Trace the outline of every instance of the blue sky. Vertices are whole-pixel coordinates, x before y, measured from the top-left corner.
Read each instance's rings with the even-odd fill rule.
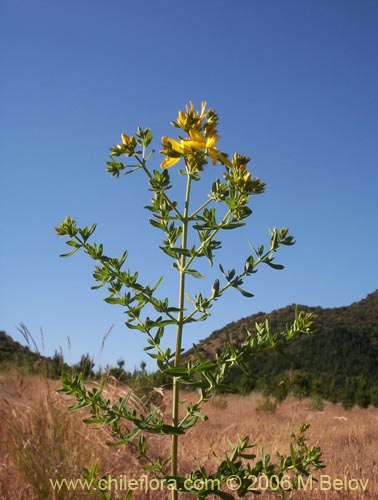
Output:
[[[1,255],[0,328],[21,341],[17,326],[23,321],[39,342],[39,328],[43,328],[46,355],[61,347],[68,362],[76,363],[82,353],[90,352],[98,365],[113,364],[122,356],[130,370],[144,359],[144,337],[125,328],[123,311],[103,303],[103,291],[91,291],[93,266],[89,259],[77,254],[69,259],[58,259],[65,246],[52,229],[68,214],[82,225],[98,222],[95,240],[104,242],[108,255],[120,255],[126,247],[129,251],[128,266],[138,271],[146,284],[165,274],[162,292],[177,297],[177,277],[166,269],[170,262],[158,253],[159,234],[149,226],[145,206],[150,198],[142,175],[128,176],[117,181],[104,172],[110,146],[120,141],[121,132],[132,133],[139,124],[152,129],[158,150],[161,136],[174,133],[169,123],[190,99],[198,106],[203,99],[220,114],[221,150],[252,156],[251,171],[267,183],[267,193],[251,200],[254,213],[247,226],[226,239],[221,261],[227,266],[242,264],[249,251],[248,240],[255,244],[267,242],[267,228],[289,226],[298,243],[276,255],[286,270],[261,269],[247,284],[256,297],[250,300],[232,292],[214,307],[212,318],[189,329],[184,340],[185,348],[225,324],[261,310],[267,311],[293,303],[330,307],[346,305],[377,289],[378,135],[378,30],[378,3],[374,0],[300,0],[170,1],[149,2],[111,1],[2,0],[0,8],[1,90]],[[210,185],[219,172],[210,165],[203,176],[204,186]],[[103,350],[101,338],[115,324]],[[160,154],[153,161],[159,166]]]

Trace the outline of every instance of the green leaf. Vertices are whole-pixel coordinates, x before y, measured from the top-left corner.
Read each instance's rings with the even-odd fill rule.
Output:
[[[125,303],[125,299],[123,298],[108,297],[103,300],[109,304],[113,304],[123,305],[124,307]]]
[[[149,219],[149,223],[153,226],[164,231],[165,229],[165,225],[160,222],[159,222],[154,219]]]
[[[104,424],[104,418],[100,417],[99,418],[95,418],[83,419],[83,423],[88,424]]]
[[[240,287],[236,287],[239,292],[245,297],[250,298],[251,298],[255,296],[253,294],[242,289]]]
[[[74,249],[66,253],[58,255],[60,256],[58,257],[66,257],[72,255],[76,252],[77,252],[79,248],[74,248]]]
[[[242,222],[229,222],[231,223],[226,223],[221,226],[223,230],[231,230],[246,225],[246,223]]]
[[[297,456],[292,443],[290,445],[290,454],[292,462],[292,465],[295,466]]]
[[[240,453],[239,456],[241,458],[243,458],[247,460],[252,460],[256,458],[256,455],[252,454],[250,454]]]
[[[188,371],[186,367],[175,367],[171,368],[168,368],[164,370],[164,373],[173,377],[179,377],[184,375],[188,375]]]
[[[213,361],[206,361],[202,363],[201,363],[196,367],[195,371],[197,372],[201,372],[212,371],[217,365],[217,363]]]
[[[160,249],[169,256],[175,258],[177,258],[177,255],[175,251],[171,247],[167,246],[159,246]]]
[[[197,271],[198,270],[192,269],[188,269],[187,268],[186,273],[198,279],[202,279],[206,277]]]
[[[112,441],[106,442],[106,445],[110,447],[113,447],[122,446],[130,443],[130,439],[128,438],[126,438],[121,440],[113,442]],[[139,430],[138,428],[138,432],[140,432]]]
[[[268,266],[274,269],[279,270],[280,270],[284,269],[284,266],[279,264],[275,264],[271,262],[267,261],[268,262],[265,262]]]
[[[162,434],[177,435],[181,435],[185,434],[185,431],[183,429],[169,425],[165,425],[167,424],[160,426],[160,432],[157,433]]]
[[[65,243],[68,245],[76,248],[80,248],[81,245],[77,242],[73,240],[70,240]]]

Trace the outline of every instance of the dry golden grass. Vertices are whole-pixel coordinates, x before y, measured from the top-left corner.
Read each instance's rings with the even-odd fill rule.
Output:
[[[323,411],[315,411],[310,400],[297,400],[289,398],[276,408],[275,414],[258,411],[262,396],[255,394],[247,396],[230,395],[221,397],[227,404],[226,408],[220,409],[218,404],[207,403],[203,409],[210,419],[206,422],[200,423],[196,429],[191,429],[182,440],[181,455],[181,462],[188,466],[196,460],[209,466],[216,463],[212,452],[228,451],[228,440],[235,441],[237,435],[244,436],[249,434],[251,443],[256,443],[257,452],[262,447],[273,457],[277,452],[289,454],[289,439],[292,432],[297,432],[300,424],[304,422],[310,423],[310,428],[307,432],[309,443],[320,446],[323,451],[323,459],[327,467],[323,470],[315,473],[314,478],[322,474],[329,476],[331,480],[347,478],[368,481],[367,491],[345,491],[344,487],[340,491],[324,489],[328,486],[325,478],[322,491],[314,481],[312,492],[297,492],[292,495],[292,499],[326,499],[330,498],[350,500],[365,499],[378,500],[378,408],[370,407],[366,410],[356,407],[349,411],[344,410],[339,404],[325,403]],[[264,499],[277,498],[265,493],[258,498]]]
[[[343,410],[341,406],[325,403],[323,411],[314,411],[309,400],[298,401],[290,398],[276,408],[275,413],[268,413],[258,410],[261,397],[254,394],[246,397],[233,395],[216,397],[215,401],[205,404],[204,411],[210,418],[188,432],[181,441],[180,454],[180,471],[184,476],[198,462],[210,468],[216,465],[213,452],[220,454],[229,449],[229,440],[235,441],[237,436],[249,435],[257,450],[262,446],[273,457],[277,451],[284,453],[288,452],[290,434],[297,431],[300,423],[307,422],[311,424],[308,434],[311,443],[321,446],[327,469],[314,475],[325,474],[332,479],[343,478],[368,480],[368,487],[364,493],[360,487],[357,491],[318,490],[313,482],[313,491],[300,491],[293,494],[291,498],[298,500],[339,499],[345,500],[378,499],[378,408]],[[1,424],[0,447],[0,500],[53,500],[82,498],[79,491],[53,491],[49,478],[81,478],[83,467],[99,463],[101,475],[124,476],[138,478],[141,473],[135,459],[128,449],[120,448],[109,448],[103,444],[104,432],[90,429],[81,422],[82,413],[68,414],[66,408],[73,401],[56,393],[59,383],[35,377],[23,377],[16,374],[0,376],[0,412]],[[166,453],[170,446],[161,438],[156,436],[152,438],[151,450],[157,455]],[[133,498],[161,500],[169,497],[168,492],[137,492]],[[110,388],[107,393],[110,398],[116,397],[126,390],[122,387]],[[169,410],[172,396],[168,391],[164,397],[164,404]],[[276,496],[265,493],[258,498],[267,500]],[[185,393],[183,399],[193,400],[193,394]],[[141,404],[135,397],[135,405]]]

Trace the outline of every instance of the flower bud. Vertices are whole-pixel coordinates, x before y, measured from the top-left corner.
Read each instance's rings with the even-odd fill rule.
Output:
[[[122,134],[121,137],[122,138],[122,142],[123,144],[127,145],[130,139],[130,137],[126,134]]]

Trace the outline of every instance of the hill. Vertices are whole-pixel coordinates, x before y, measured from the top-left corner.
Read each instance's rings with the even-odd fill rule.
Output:
[[[238,371],[231,372],[230,382],[237,391],[248,392],[256,388],[279,397],[284,396],[290,391],[305,396],[312,394],[318,395],[327,399],[344,401],[344,407],[356,402],[364,406],[373,399],[378,401],[378,289],[363,299],[348,306],[333,308],[311,307],[299,305],[297,309],[315,313],[317,333],[311,336],[305,335],[298,337],[287,349],[285,357],[275,352],[266,353],[251,361],[250,368],[251,376],[247,377]],[[260,312],[227,325],[216,331],[197,345],[204,358],[211,358],[227,339],[237,344],[243,339],[245,329],[255,331],[255,322],[261,322],[268,318],[273,330],[283,330],[286,324],[293,321],[296,305],[291,305],[268,313]]]
[[[5,371],[16,367],[26,373],[42,373],[51,378],[56,378],[60,377],[61,373],[71,368],[64,362],[62,354],[56,351],[53,357],[46,357],[40,354],[39,350],[32,337],[25,326],[21,325],[19,329],[27,342],[27,346],[22,345],[4,332],[0,330],[0,369]]]
[[[0,331],[0,363],[5,363],[12,362],[17,363],[22,360],[23,361],[26,359],[36,361],[37,356],[29,347],[23,346],[18,342],[14,340],[8,335],[4,331]]]

